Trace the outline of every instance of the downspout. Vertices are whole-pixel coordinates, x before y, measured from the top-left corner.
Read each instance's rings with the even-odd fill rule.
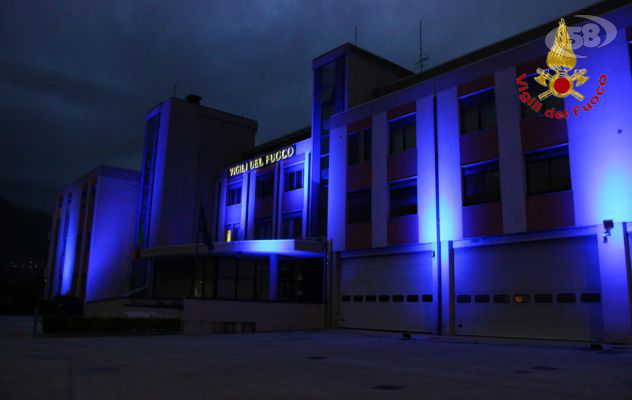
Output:
[[[438,133],[437,102],[436,82],[434,83],[433,98],[433,118],[434,140],[434,167],[435,189],[436,246],[437,268],[437,334],[442,335],[442,271],[442,257],[441,240],[440,217],[440,209],[439,174],[439,162]]]

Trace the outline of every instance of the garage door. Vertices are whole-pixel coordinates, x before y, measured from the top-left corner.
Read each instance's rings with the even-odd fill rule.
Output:
[[[431,332],[433,325],[433,313],[435,301],[432,294],[432,252],[422,252],[409,254],[343,259],[341,267],[341,327],[353,328],[421,332]]]
[[[590,236],[513,244],[455,248],[454,258],[455,288],[455,334],[583,340],[601,339],[603,335],[602,330],[600,283],[596,237]]]

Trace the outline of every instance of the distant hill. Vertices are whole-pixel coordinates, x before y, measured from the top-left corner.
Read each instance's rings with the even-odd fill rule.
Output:
[[[3,266],[10,262],[27,262],[32,261],[40,263],[46,261],[48,250],[48,236],[51,226],[51,215],[46,213],[19,207],[0,197],[0,266]]]

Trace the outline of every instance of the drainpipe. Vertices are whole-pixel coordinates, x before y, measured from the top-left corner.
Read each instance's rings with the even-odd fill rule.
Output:
[[[433,104],[433,118],[434,140],[434,167],[435,189],[436,238],[437,278],[438,276],[437,282],[438,286],[437,291],[437,334],[442,335],[442,272],[442,259],[441,240],[440,217],[440,209],[439,174],[439,162],[438,133],[437,102],[437,97],[436,82],[434,83]]]

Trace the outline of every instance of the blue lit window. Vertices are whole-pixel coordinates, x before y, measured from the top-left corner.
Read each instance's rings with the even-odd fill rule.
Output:
[[[463,205],[466,206],[490,202],[500,201],[500,181],[498,161],[490,162],[468,166],[462,168],[463,182]]]
[[[347,222],[351,224],[352,223],[371,222],[371,193],[370,189],[356,191],[347,193]]]
[[[408,180],[392,183],[390,186],[390,217],[394,217],[415,214],[417,213],[417,196],[416,179],[408,179]]]
[[[239,204],[241,203],[241,184],[236,184],[238,185],[233,185],[228,187],[226,205],[229,206]]]
[[[255,239],[259,240],[272,239],[273,235],[273,222],[271,217],[259,219],[255,221]]]
[[[302,216],[300,212],[296,213],[286,214],[283,217],[282,229],[282,233],[283,239],[294,239],[302,237]]]
[[[389,123],[389,150],[390,154],[394,154],[408,150],[416,147],[416,115],[413,114],[406,117],[395,120]]]
[[[298,165],[293,167],[287,168],[285,172],[285,191],[290,191],[303,188],[303,169],[302,165]]]
[[[527,194],[531,195],[569,190],[571,189],[571,182],[570,167],[568,151],[568,145],[531,153],[525,155],[526,170],[527,176]]]
[[[491,128],[496,126],[496,111],[494,90],[493,88],[474,94],[465,96],[460,99],[461,134],[466,134]]]
[[[256,197],[259,198],[267,197],[272,195],[274,191],[274,173],[270,172],[262,175],[257,175],[256,180]]]
[[[348,136],[348,164],[352,165],[363,162],[370,161],[371,157],[371,129],[366,129],[362,131],[353,133]]]

